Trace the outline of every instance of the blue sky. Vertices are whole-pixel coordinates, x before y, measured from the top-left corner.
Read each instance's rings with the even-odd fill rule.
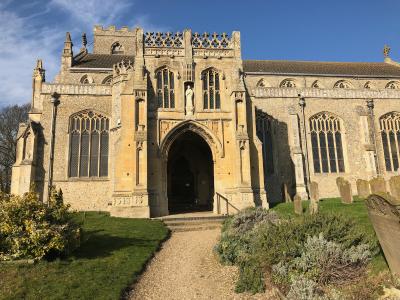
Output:
[[[89,43],[92,39],[91,33],[94,24],[125,26],[140,26],[149,31],[182,31],[185,27],[200,32],[230,32],[234,30],[241,30],[242,44],[242,54],[244,59],[270,59],[336,61],[382,61],[382,49],[385,42],[392,48],[391,58],[400,60],[400,0],[338,0],[334,1],[296,0],[214,1],[139,0],[0,0],[0,106],[17,103],[22,104],[30,101],[32,70],[38,57],[43,59],[46,72],[47,81],[52,81],[59,68],[60,56],[66,31],[70,31],[78,51],[80,45],[81,32],[87,32]]]

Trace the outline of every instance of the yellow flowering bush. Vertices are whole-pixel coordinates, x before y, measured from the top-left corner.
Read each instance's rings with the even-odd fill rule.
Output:
[[[79,246],[81,231],[79,225],[73,221],[72,216],[69,210],[69,205],[64,205],[61,189],[57,192],[54,188],[48,204],[40,201],[33,189],[23,196],[0,194],[0,261],[4,261],[22,259],[32,259],[37,260],[45,257],[66,255],[75,249]]]

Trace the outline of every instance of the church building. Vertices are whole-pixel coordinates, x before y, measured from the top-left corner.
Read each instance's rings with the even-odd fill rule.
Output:
[[[62,189],[65,202],[78,210],[109,211],[112,216],[146,218],[191,211],[212,211],[216,214],[233,213],[248,206],[268,206],[296,195],[308,200],[310,182],[318,182],[320,197],[338,197],[336,178],[342,177],[350,181],[355,194],[357,179],[370,179],[377,176],[389,177],[398,172],[400,151],[400,64],[389,58],[389,47],[384,48],[384,62],[334,62],[242,60],[240,32],[200,34],[187,29],[180,33],[161,33],[145,32],[140,28],[122,28],[94,26],[93,50],[89,52],[85,33],[79,52],[74,48],[68,32],[62,50],[60,71],[53,82],[46,82],[43,64],[39,59],[33,72],[31,108],[28,122],[20,124],[17,146],[17,158],[12,170],[12,194],[23,194],[34,184],[42,200],[46,202],[51,185]]]

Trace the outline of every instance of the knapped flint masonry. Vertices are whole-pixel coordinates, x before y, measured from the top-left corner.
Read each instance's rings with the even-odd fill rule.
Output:
[[[339,195],[334,179],[341,177],[349,181],[356,191],[356,178],[370,179],[379,175],[388,180],[399,167],[399,152],[396,147],[400,134],[400,66],[385,53],[384,62],[367,63],[242,60],[240,32],[195,34],[190,29],[175,33],[144,32],[141,28],[122,28],[94,26],[93,51],[88,50],[88,37],[84,34],[79,52],[74,54],[71,36],[67,33],[62,51],[60,71],[53,82],[46,82],[42,60],[38,61],[33,73],[32,109],[27,124],[21,124],[18,136],[17,157],[12,174],[12,193],[23,194],[34,182],[42,198],[46,200],[49,181],[63,190],[65,200],[78,210],[104,210],[115,216],[138,217],[160,216],[183,211],[208,210],[223,214],[227,207],[241,208],[257,205],[268,207],[268,202],[281,201],[283,183],[287,186],[287,196],[308,199],[308,181],[318,183],[320,198]],[[60,94],[55,119],[54,143],[50,143],[53,105],[50,100],[53,93]],[[54,148],[52,176],[49,171],[51,144]],[[299,106],[299,99],[303,99],[306,106]],[[217,192],[224,201],[217,201]]]

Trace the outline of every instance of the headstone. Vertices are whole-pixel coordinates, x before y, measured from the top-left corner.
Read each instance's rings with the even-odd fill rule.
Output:
[[[303,212],[302,202],[301,198],[297,193],[294,197],[293,201],[294,203],[294,208],[295,214],[301,215]]]
[[[319,201],[319,195],[318,184],[315,182],[310,182],[310,206],[309,208],[310,214],[314,214],[318,213]]]
[[[377,195],[373,194],[368,197],[366,201],[369,217],[372,223],[380,244],[382,248],[387,262],[391,271],[398,276],[400,275],[400,200],[394,198],[388,195]]]
[[[352,188],[350,182],[341,177],[338,177],[336,180],[337,185],[339,190],[340,196],[342,200],[342,203],[349,204],[353,202],[352,192]]]
[[[395,199],[400,200],[400,176],[398,175],[390,178],[389,183],[391,197],[392,195]]]
[[[283,184],[283,189],[285,201],[287,203],[292,202],[291,196],[290,195],[288,191],[288,188],[286,183]]]
[[[360,198],[366,198],[371,194],[370,191],[369,182],[366,180],[359,179],[356,181],[357,189],[357,193]]]
[[[376,177],[369,181],[371,194],[386,193],[387,193],[385,180],[384,179],[383,177]]]

